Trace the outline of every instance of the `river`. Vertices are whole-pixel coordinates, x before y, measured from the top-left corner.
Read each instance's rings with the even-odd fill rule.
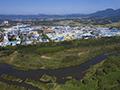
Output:
[[[76,79],[77,80],[81,80],[85,74],[88,69],[92,66],[105,60],[108,56],[107,54],[102,54],[78,66],[69,67],[65,68],[57,69],[45,69],[31,70],[27,71],[15,69],[14,66],[13,66],[6,64],[0,64],[0,76],[5,75],[15,76],[15,77],[20,79],[24,81],[24,80],[28,79],[37,80],[37,81],[41,79],[40,78],[44,75],[52,76],[53,78],[53,76],[56,77],[56,82],[60,83],[64,83],[68,80],[67,77],[69,77],[69,76]],[[7,84],[21,86],[25,88],[28,88],[34,90],[38,90],[38,88],[23,82],[24,83],[20,83],[12,81],[8,81],[1,78],[0,77],[0,81],[3,82]]]

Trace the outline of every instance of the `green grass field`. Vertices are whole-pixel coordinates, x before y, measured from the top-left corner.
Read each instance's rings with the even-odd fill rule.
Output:
[[[57,90],[119,90],[120,88],[120,56],[116,56],[112,55],[114,56],[110,56],[106,61],[96,65],[90,68],[87,73],[83,80],[80,81],[72,80],[68,82],[64,85],[58,85]]]
[[[81,40],[71,41],[67,42],[55,43],[56,44],[52,43],[42,44],[34,46],[25,46],[11,47],[1,48],[0,55],[0,61],[1,63],[5,63],[10,64],[22,69],[32,69],[49,68],[61,68],[66,67],[79,65],[90,59],[103,53],[110,52],[114,50],[115,51],[120,49],[118,44],[119,44],[120,37],[114,37],[116,38],[99,39]]]

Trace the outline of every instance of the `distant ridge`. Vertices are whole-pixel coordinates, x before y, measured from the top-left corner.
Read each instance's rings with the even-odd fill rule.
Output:
[[[111,9],[108,9],[96,12],[88,15],[89,17],[102,18],[106,18],[111,17],[120,16],[120,9],[115,10],[110,8]]]
[[[45,14],[31,15],[0,15],[0,19],[3,20],[7,19],[12,20],[21,19],[21,20],[36,19],[70,19],[85,18],[98,18],[96,19],[101,18],[108,18],[114,21],[120,20],[120,9],[115,10],[110,8],[109,9],[98,11],[94,13],[88,14],[84,15],[86,14],[73,14],[59,15],[49,15]]]
[[[79,18],[84,16],[86,15],[80,14],[75,14],[61,15],[51,15],[43,14],[39,14],[37,15],[0,15],[0,19],[2,20],[6,19],[10,20],[8,19],[13,20],[20,19],[24,20],[31,19],[52,19],[50,18],[55,19],[72,19]]]

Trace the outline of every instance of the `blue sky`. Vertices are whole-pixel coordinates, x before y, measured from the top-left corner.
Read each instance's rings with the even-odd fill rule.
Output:
[[[79,13],[91,13],[96,11],[101,10],[108,8],[111,8],[116,9],[120,8],[120,0],[0,0],[0,14],[40,14],[38,13],[47,14],[62,14]]]

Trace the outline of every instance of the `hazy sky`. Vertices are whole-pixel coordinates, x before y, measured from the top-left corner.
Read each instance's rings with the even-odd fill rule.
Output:
[[[116,9],[120,8],[120,0],[0,0],[0,14],[38,14],[42,13],[47,14],[62,14],[79,13],[90,13],[94,12],[98,10],[102,10],[107,8],[111,8]]]

